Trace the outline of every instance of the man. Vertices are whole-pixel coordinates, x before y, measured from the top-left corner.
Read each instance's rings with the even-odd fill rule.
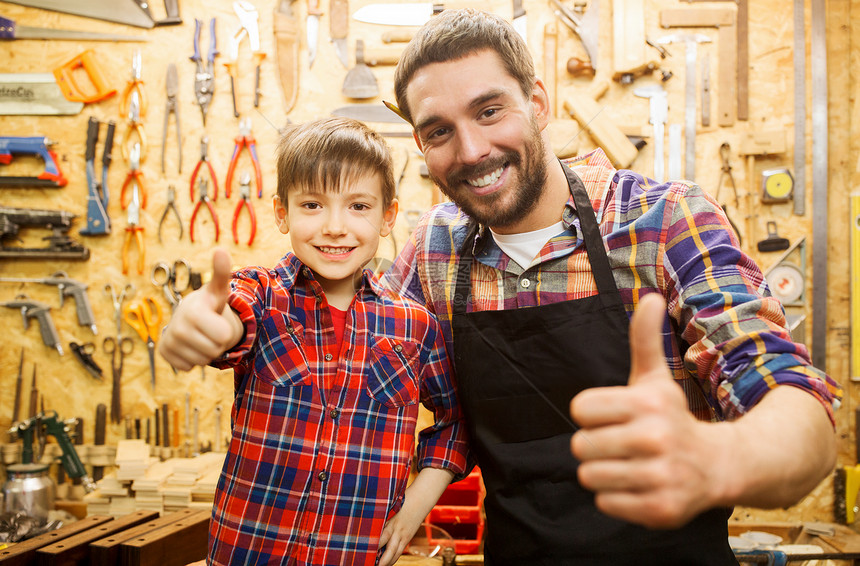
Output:
[[[760,269],[742,252],[722,210],[699,186],[686,182],[658,184],[630,171],[615,171],[601,150],[564,163],[554,158],[544,132],[550,118],[547,90],[535,74],[528,49],[511,26],[499,17],[471,10],[445,11],[426,24],[403,52],[394,79],[399,112],[410,122],[432,179],[453,202],[437,206],[424,217],[384,280],[394,289],[429,306],[438,317],[455,366],[458,391],[487,489],[486,564],[734,564],[725,526],[733,505],[777,507],[795,503],[828,474],[836,461],[832,413],[842,394],[837,383],[811,366],[806,348],[791,342],[781,305],[769,295]]]

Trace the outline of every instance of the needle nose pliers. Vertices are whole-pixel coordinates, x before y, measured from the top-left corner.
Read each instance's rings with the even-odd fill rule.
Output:
[[[206,164],[213,184],[213,191],[212,200],[217,200],[218,186],[216,175],[213,167],[211,163],[208,159],[208,144],[209,140],[207,136],[204,136],[201,140],[201,156],[196,165],[192,173],[190,181],[190,189],[191,201],[194,202],[194,189],[199,171],[204,163]]]
[[[226,183],[225,194],[228,199],[230,196],[233,177],[240,155],[242,148],[246,147],[250,156],[254,170],[256,184],[257,188],[258,198],[262,198],[262,175],[256,149],[256,143],[251,131],[251,127],[252,123],[250,118],[244,118],[240,121],[239,134],[235,139],[235,146],[228,169]]]
[[[234,243],[238,244],[239,240],[237,231],[238,219],[243,207],[248,209],[250,220],[250,237],[247,245],[251,246],[255,238],[256,228],[256,218],[254,209],[250,197],[250,174],[244,172],[240,178],[240,199],[235,208],[232,221],[232,231]]]
[[[198,183],[200,196],[194,208],[190,222],[190,237],[192,244],[194,241],[194,231],[195,221],[199,211],[204,203],[208,209],[213,220],[215,233],[215,242],[218,242],[220,232],[218,219],[213,205],[208,195],[208,181],[205,179],[201,179]]]

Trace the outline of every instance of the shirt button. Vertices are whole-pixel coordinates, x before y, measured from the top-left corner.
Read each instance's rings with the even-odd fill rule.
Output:
[[[325,353],[324,359],[327,361],[331,361],[333,357],[332,354],[328,353],[326,355]]]
[[[332,408],[329,414],[332,419],[334,419],[338,418],[339,414],[339,410],[336,408]]]
[[[399,353],[402,352],[403,348],[401,344],[397,344],[394,346],[394,350]]]
[[[320,471],[317,476],[320,481],[326,481],[328,476],[326,472],[324,471]]]
[[[287,333],[292,335],[293,334],[295,333],[295,330],[293,326],[287,326],[286,331]]]
[[[303,275],[306,277],[310,277],[310,272],[309,268],[305,267],[304,267],[302,271]]]
[[[527,278],[523,278],[520,282],[520,283],[523,288],[527,288],[529,287],[531,283],[529,279]]]

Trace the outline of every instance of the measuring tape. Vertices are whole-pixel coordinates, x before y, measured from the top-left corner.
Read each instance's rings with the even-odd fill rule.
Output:
[[[771,203],[786,202],[792,199],[794,184],[794,180],[789,170],[785,168],[763,171],[762,176],[762,193],[761,200],[765,203]]]

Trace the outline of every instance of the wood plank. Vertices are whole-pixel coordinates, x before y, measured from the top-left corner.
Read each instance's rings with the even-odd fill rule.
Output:
[[[645,19],[644,0],[613,0],[613,71],[617,73],[629,71],[638,68],[647,63],[645,52],[646,40],[644,23]],[[596,68],[596,64],[592,61],[592,66]]]
[[[660,11],[660,20],[661,26],[666,28],[679,27],[717,27],[729,25],[735,25],[736,10],[729,8],[681,8],[677,9],[665,9]]]
[[[624,135],[616,124],[608,117],[591,97],[570,93],[563,104],[564,109],[590,134],[592,138],[606,153],[615,166],[619,168],[628,168],[638,155],[638,151],[631,141]]]
[[[107,537],[158,517],[158,511],[137,511],[127,515],[41,548],[36,551],[36,565],[41,566],[85,566],[90,564],[90,543]]]
[[[124,566],[184,566],[191,562],[205,559],[207,552],[209,524],[211,512],[206,511],[199,515],[194,515],[125,542],[121,545],[120,564]]]
[[[187,520],[202,514],[207,516],[212,515],[210,511],[187,508],[174,512],[108,537],[101,539],[90,544],[90,558],[92,566],[116,566],[120,561],[122,544],[136,537],[142,536],[150,532],[164,527],[182,520]]]
[[[50,532],[38,536],[12,545],[0,551],[0,563],[4,566],[27,566],[35,564],[37,550],[43,547],[65,539],[113,520],[112,516],[94,515],[77,521]]]

